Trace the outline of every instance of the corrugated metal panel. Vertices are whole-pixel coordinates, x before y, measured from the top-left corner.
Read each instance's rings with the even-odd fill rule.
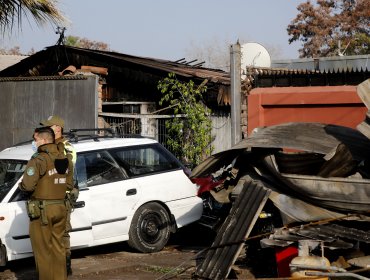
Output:
[[[1,110],[0,121],[1,125],[0,130],[0,149],[22,142],[30,140],[34,129],[40,126],[40,121],[54,114],[58,115],[65,119],[66,124],[65,131],[74,128],[89,128],[96,127],[97,123],[97,89],[98,81],[97,76],[91,75],[84,78],[64,79],[57,77],[53,79],[24,79],[21,81],[12,78],[8,80],[4,79],[0,81],[0,106]]]
[[[228,149],[231,148],[231,116],[229,115],[227,116],[211,116],[212,124],[212,130],[211,134],[215,137],[214,141],[212,142],[213,148],[214,148],[213,153],[217,153]]]
[[[41,76],[21,77],[0,77],[0,83],[2,82],[13,81],[11,82],[28,81],[37,81],[56,80],[87,80],[88,75],[71,75],[69,76]]]
[[[239,255],[242,248],[243,242],[249,235],[271,191],[263,186],[261,182],[253,181],[250,177],[244,184],[242,191],[233,205],[227,218],[219,230],[212,247],[208,250],[202,263],[197,266],[195,274],[199,277],[216,280],[219,279],[226,279],[231,267]]]
[[[297,69],[318,70],[321,72],[333,72],[356,71],[370,71],[370,55],[357,55],[355,56],[348,56],[326,57],[321,57],[316,59],[310,58],[299,59],[285,60],[278,60],[272,61],[272,68],[280,68]]]

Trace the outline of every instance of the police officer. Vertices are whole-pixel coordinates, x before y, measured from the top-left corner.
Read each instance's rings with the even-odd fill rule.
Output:
[[[65,154],[70,155],[72,159],[73,165],[75,167],[76,159],[76,152],[73,146],[63,135],[63,131],[65,123],[63,119],[56,115],[48,117],[48,119],[41,121],[40,124],[46,127],[50,127],[54,131],[55,135],[55,144],[64,143]],[[75,186],[70,192],[67,192],[67,198],[66,202],[67,208],[67,218],[66,231],[64,235],[64,243],[66,251],[66,261],[67,275],[72,275],[71,260],[70,237],[70,232],[72,228],[70,220],[71,212],[73,208],[73,202],[77,200],[78,196],[78,188],[76,183]]]
[[[66,260],[63,237],[65,231],[67,211],[65,204],[65,194],[68,189],[73,189],[73,180],[71,171],[73,167],[71,160],[66,157],[63,150],[63,145],[56,145],[54,142],[54,133],[52,129],[47,127],[43,127],[35,130],[33,144],[37,147],[37,151],[28,162],[19,187],[22,191],[26,191],[31,193],[31,199],[28,201],[27,208],[30,218],[30,224],[29,228],[32,247],[40,280],[52,280],[67,279],[66,264]]]

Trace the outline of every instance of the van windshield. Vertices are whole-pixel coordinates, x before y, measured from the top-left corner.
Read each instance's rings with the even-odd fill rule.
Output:
[[[24,171],[26,167],[27,162],[26,161],[16,160],[10,160],[0,159],[0,203],[9,191],[23,174]]]

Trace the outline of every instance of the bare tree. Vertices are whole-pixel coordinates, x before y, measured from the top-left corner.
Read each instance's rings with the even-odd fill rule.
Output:
[[[10,49],[0,49],[0,54],[3,55],[22,55],[20,51],[20,47],[18,46],[16,46]]]
[[[290,36],[289,43],[296,41],[302,41],[302,48],[299,49],[300,57],[313,57],[328,56],[348,54],[366,54],[370,53],[370,7],[367,0],[317,0],[315,5],[308,1],[301,4],[296,8],[299,12],[294,20],[287,26],[287,31]]]
[[[191,60],[196,59],[200,62],[199,63],[204,61],[204,67],[219,69],[226,71],[230,71],[230,46],[235,43],[231,40],[226,39],[222,40],[215,38],[204,43],[194,42],[194,41],[190,43],[190,47],[186,50],[186,54]],[[281,56],[281,51],[280,47],[275,45],[265,44],[266,49],[267,49],[272,57],[277,58]],[[248,43],[248,40],[241,38],[243,39],[239,39],[240,44]]]

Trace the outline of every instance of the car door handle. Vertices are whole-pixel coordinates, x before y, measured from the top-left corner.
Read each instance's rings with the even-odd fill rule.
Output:
[[[74,208],[81,208],[85,207],[85,201],[76,201],[78,202],[74,202],[73,205]]]
[[[135,189],[129,189],[128,191],[127,189],[126,196],[136,195],[137,194],[137,190]]]

